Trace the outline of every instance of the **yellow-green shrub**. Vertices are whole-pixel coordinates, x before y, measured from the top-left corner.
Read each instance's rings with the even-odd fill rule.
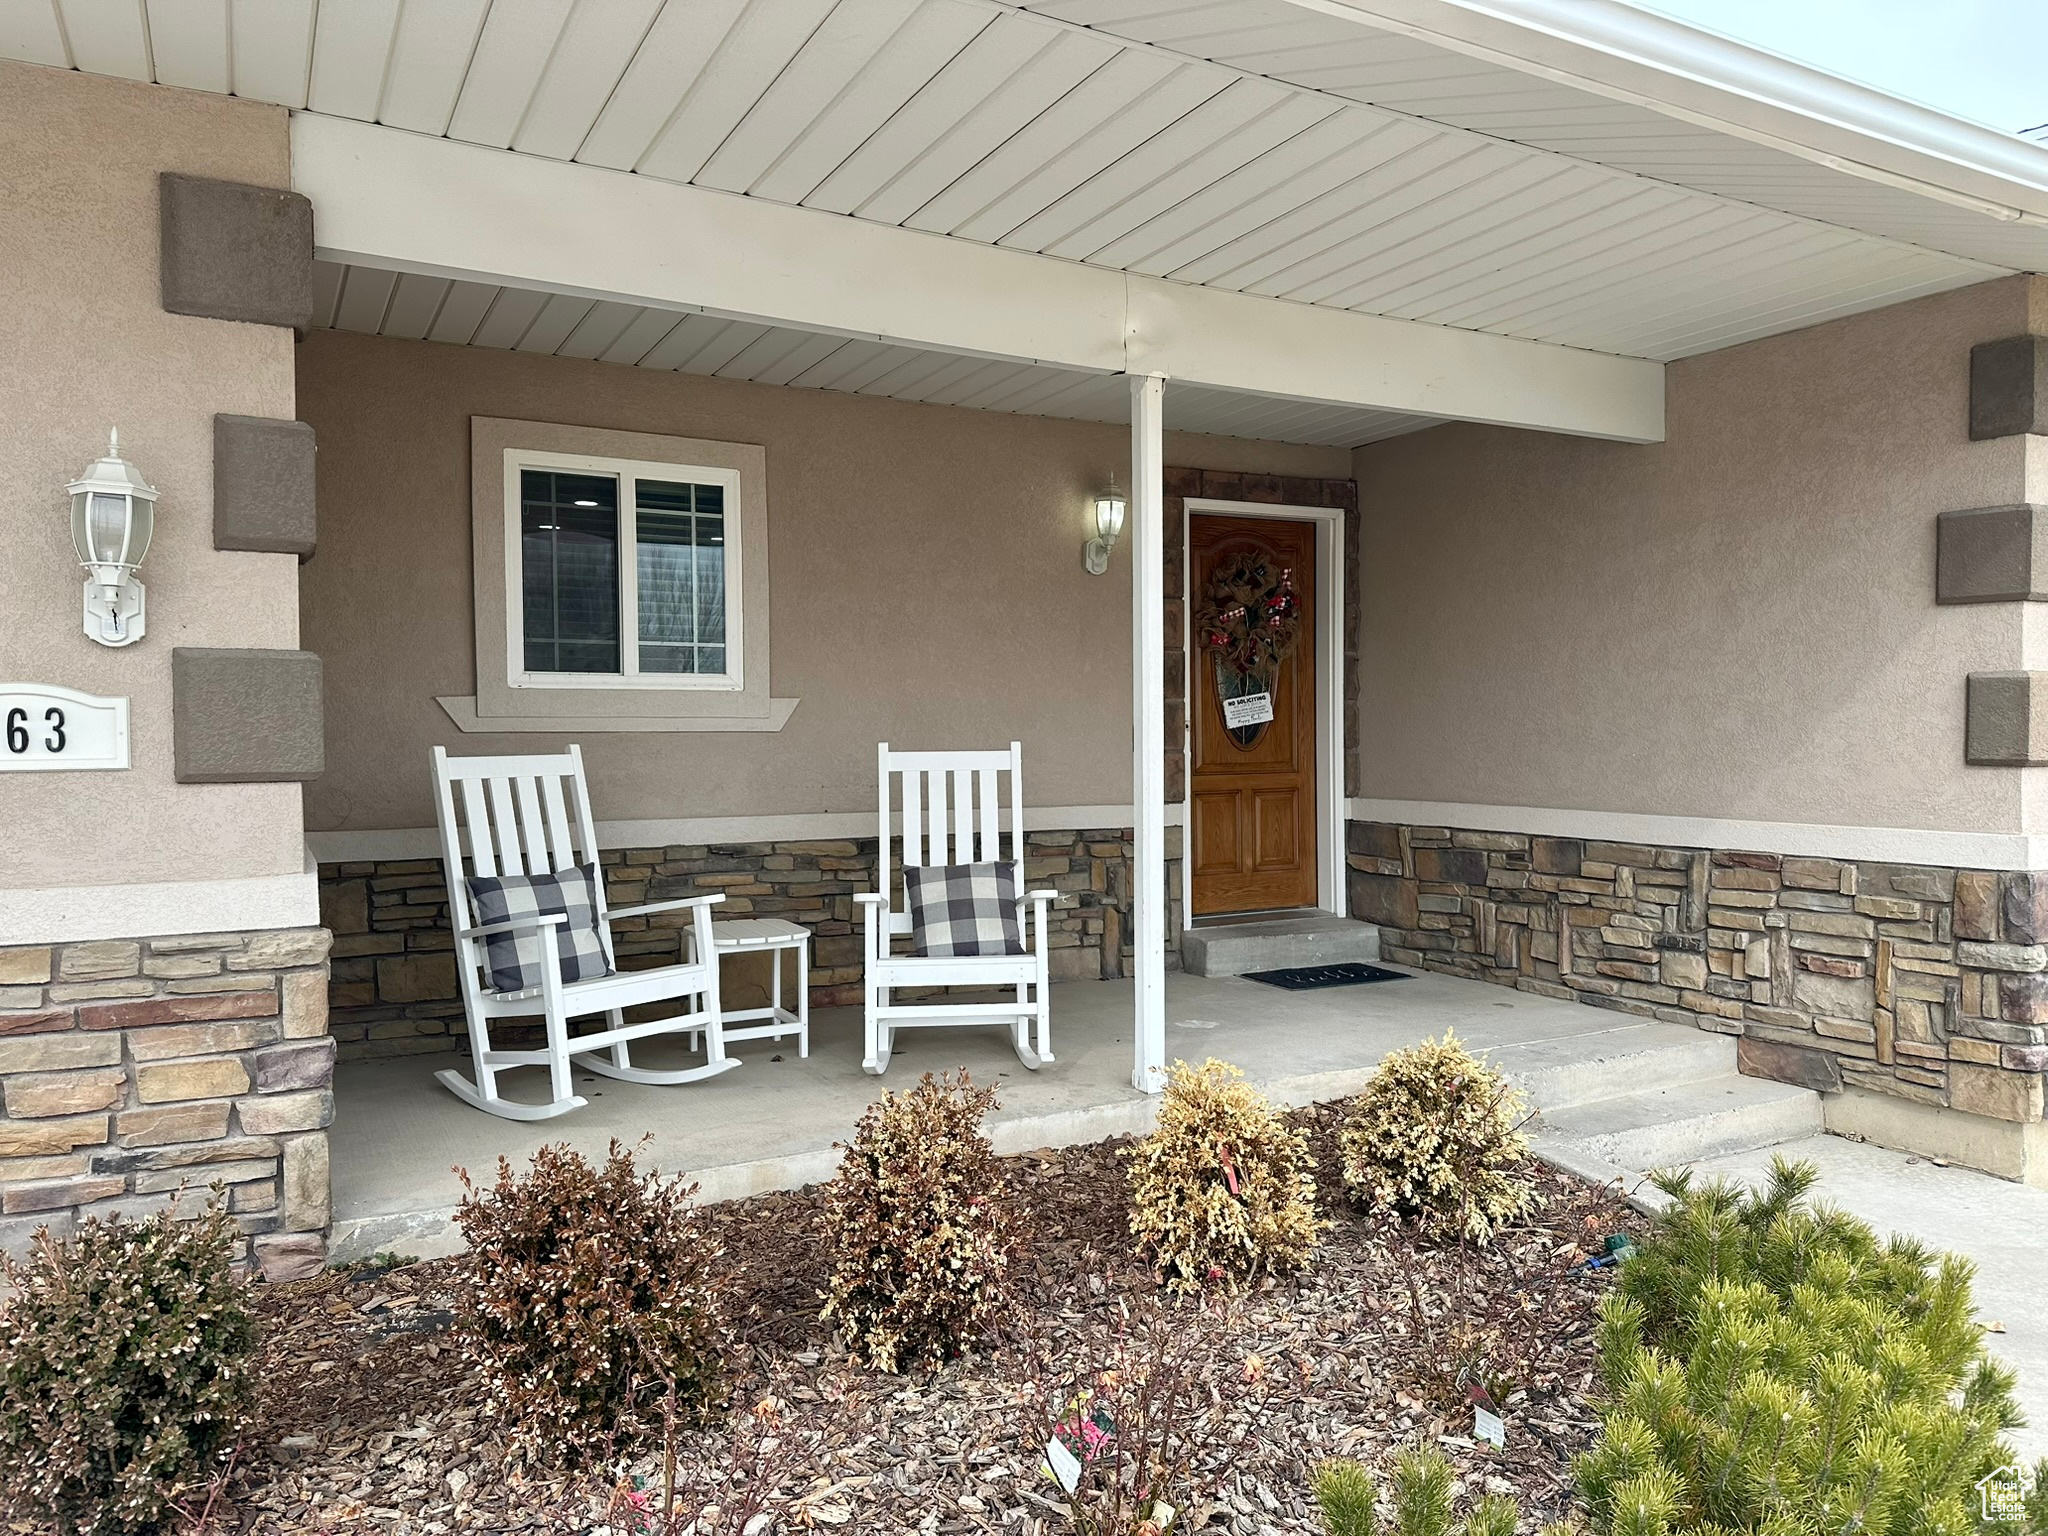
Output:
[[[1131,1158],[1132,1231],[1172,1289],[1193,1290],[1213,1281],[1235,1286],[1251,1277],[1305,1264],[1328,1224],[1316,1217],[1313,1164],[1306,1135],[1289,1129],[1274,1108],[1228,1064],[1210,1059],[1197,1068],[1176,1062],[1161,1102],[1157,1129],[1124,1154]]]
[[[1516,1170],[1528,1147],[1517,1126],[1524,1112],[1522,1101],[1501,1075],[1472,1056],[1448,1031],[1442,1040],[1430,1040],[1387,1057],[1349,1111],[1339,1139],[1343,1180],[1350,1196],[1363,1205],[1390,1210],[1430,1235],[1488,1241],[1495,1227],[1529,1211],[1536,1197],[1533,1182]]]
[[[825,1198],[835,1259],[824,1316],[838,1321],[853,1353],[877,1369],[893,1372],[936,1367],[974,1343],[985,1332],[999,1304],[1015,1230],[998,1163],[980,1122],[997,1101],[993,1088],[975,1086],[965,1072],[936,1080],[929,1072],[907,1093],[886,1093],[863,1114]]]

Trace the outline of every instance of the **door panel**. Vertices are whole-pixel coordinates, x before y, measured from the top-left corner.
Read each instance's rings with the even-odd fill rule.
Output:
[[[1256,832],[1254,868],[1262,872],[1293,871],[1301,859],[1299,827],[1302,809],[1299,795],[1294,789],[1258,789],[1251,793]],[[1308,815],[1312,826],[1312,809]]]
[[[1220,618],[1224,645],[1212,646],[1196,624],[1189,658],[1190,784],[1193,914],[1200,915],[1315,905],[1318,894],[1316,843],[1315,525],[1311,522],[1192,513],[1188,533],[1191,612],[1207,607]],[[1292,601],[1296,629],[1293,647],[1276,660],[1258,650],[1256,618],[1283,594]],[[1271,720],[1232,727],[1225,717],[1225,699],[1262,694],[1269,695]]]
[[[1194,840],[1195,873],[1198,878],[1206,874],[1235,873],[1242,863],[1241,849],[1243,841],[1239,834],[1239,810],[1236,794],[1196,796],[1198,811],[1195,821],[1197,834]]]

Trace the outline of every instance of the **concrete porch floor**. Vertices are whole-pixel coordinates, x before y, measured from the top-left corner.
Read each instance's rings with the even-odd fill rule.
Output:
[[[452,1166],[489,1178],[501,1153],[519,1165],[541,1144],[562,1140],[589,1154],[650,1137],[643,1161],[699,1181],[708,1200],[825,1180],[838,1164],[834,1147],[883,1088],[907,1088],[921,1073],[965,1066],[1003,1096],[990,1133],[1003,1154],[1150,1129],[1156,1102],[1131,1089],[1131,987],[1127,981],[1059,984],[1053,996],[1054,1064],[1029,1074],[996,1028],[904,1031],[885,1079],[862,1074],[859,1010],[817,1010],[809,1059],[797,1058],[793,1041],[740,1043],[743,1067],[703,1083],[662,1089],[578,1075],[588,1106],[548,1123],[508,1122],[468,1108],[434,1082],[432,1072],[468,1058],[435,1054],[339,1067],[331,1145],[335,1259],[344,1261],[386,1250],[427,1257],[460,1249],[450,1218],[461,1191]],[[1674,1072],[1684,1107],[1696,1108],[1751,1080],[1707,1076],[1718,1051],[1733,1070],[1729,1038],[1441,975],[1419,974],[1402,981],[1295,993],[1236,978],[1169,977],[1168,1059],[1225,1058],[1275,1099],[1298,1105],[1357,1093],[1384,1054],[1450,1028],[1519,1082],[1540,1109],[1609,1100]],[[2025,1456],[2048,1454],[2048,1325],[2040,1318],[2038,1257],[2048,1240],[2048,1192],[1809,1131],[1765,1133],[1743,1151],[1682,1153],[1703,1175],[1758,1179],[1774,1152],[1815,1162],[1823,1171],[1818,1197],[1842,1205],[1884,1232],[1905,1231],[1976,1260],[1980,1314],[2005,1326],[1988,1344],[2022,1371],[2020,1398],[2032,1425],[2012,1437]]]
[[[433,1071],[453,1064],[467,1071],[468,1056],[421,1055],[338,1067],[331,1147],[336,1257],[346,1259],[387,1249],[423,1255],[455,1251],[448,1218],[461,1193],[453,1165],[487,1177],[501,1154],[520,1164],[540,1145],[564,1140],[589,1155],[651,1136],[643,1160],[700,1181],[708,1200],[825,1180],[837,1165],[833,1148],[882,1089],[909,1087],[922,1073],[964,1066],[1002,1093],[991,1136],[1005,1153],[1150,1129],[1154,1103],[1132,1088],[1131,983],[1082,981],[1053,987],[1053,1063],[1034,1074],[1021,1067],[998,1028],[901,1031],[889,1073],[879,1080],[860,1071],[862,1024],[857,1008],[815,1010],[809,1059],[798,1059],[793,1040],[743,1042],[733,1049],[745,1065],[701,1084],[655,1088],[577,1074],[587,1107],[550,1121],[524,1124],[489,1116],[464,1105],[433,1081]],[[1383,1055],[1449,1028],[1508,1068],[1602,1055],[1602,1041],[1673,1026],[1646,1026],[1628,1016],[1426,973],[1400,981],[1298,993],[1236,978],[1170,977],[1168,992],[1168,1059],[1220,1056],[1281,1101],[1303,1103],[1356,1093]],[[500,1080],[511,1095],[540,1094],[538,1071]],[[636,1062],[661,1065],[659,1047],[636,1051]]]

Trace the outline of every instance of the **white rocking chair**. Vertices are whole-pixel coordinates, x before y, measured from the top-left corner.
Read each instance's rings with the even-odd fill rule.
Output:
[[[723,1073],[741,1063],[726,1054],[721,1020],[718,959],[713,945],[709,907],[724,896],[706,895],[606,911],[601,871],[596,883],[596,917],[607,955],[613,955],[611,919],[694,908],[683,963],[564,983],[553,932],[565,919],[553,915],[478,926],[466,879],[548,873],[599,862],[580,749],[572,744],[564,755],[450,758],[442,746],[433,748],[436,801],[460,981],[475,1069],[475,1081],[447,1069],[435,1077],[466,1104],[512,1120],[540,1120],[563,1114],[588,1102],[572,1091],[571,1064],[608,1077],[644,1084],[684,1084]],[[493,990],[483,940],[497,931],[541,934],[541,985],[516,991]],[[699,1032],[704,1036],[705,1064],[681,1070],[649,1070],[631,1065],[630,1042],[653,1035]],[[492,1019],[543,1014],[547,1045],[537,1050],[499,1050],[488,1037]],[[510,1068],[542,1065],[550,1070],[551,1098],[541,1105],[504,1099],[497,1090],[497,1073]],[[627,1025],[622,1010],[640,1004],[693,999],[695,1006],[671,1016]],[[609,1029],[572,1037],[570,1019],[600,1013],[608,1015]]]
[[[1016,1055],[1029,1070],[1054,1060],[1050,1043],[1047,906],[1057,893],[1051,890],[1025,891],[1020,744],[1013,742],[1007,751],[893,752],[885,741],[878,746],[879,810],[878,892],[856,895],[864,916],[865,1071],[879,1076],[889,1066],[895,1029],[997,1023],[1010,1024]],[[912,932],[912,920],[892,871],[892,777],[901,781],[901,868],[1010,861],[1015,867],[1020,926],[1030,907],[1025,954],[924,957],[892,953],[892,938]],[[954,986],[1015,987],[1014,1002],[896,1004],[892,988]]]

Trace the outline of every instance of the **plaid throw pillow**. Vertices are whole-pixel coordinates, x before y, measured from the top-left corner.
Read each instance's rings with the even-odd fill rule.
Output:
[[[913,955],[929,957],[1024,954],[1014,864],[993,862],[906,868],[905,873],[906,904],[912,920]]]
[[[596,866],[584,865],[548,874],[473,878],[467,881],[476,925],[561,914],[569,921],[549,931],[555,935],[562,982],[568,983],[613,974],[611,958],[597,919]],[[490,986],[497,991],[518,991],[542,985],[542,934],[529,929],[522,932],[501,931],[484,936]]]

